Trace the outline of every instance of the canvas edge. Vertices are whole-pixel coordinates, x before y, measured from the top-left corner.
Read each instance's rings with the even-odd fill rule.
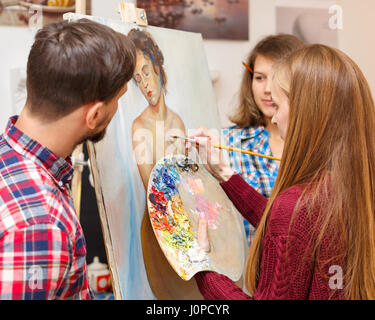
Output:
[[[115,300],[121,300],[123,299],[120,286],[119,277],[116,265],[113,247],[112,244],[112,240],[109,229],[109,225],[108,221],[105,207],[104,203],[103,194],[100,182],[99,174],[96,162],[96,156],[95,145],[91,142],[86,142],[86,143],[90,161],[90,166],[93,178],[96,197],[97,203],[100,219],[104,240],[106,253],[108,260],[109,268],[111,273],[112,279],[112,284],[114,296]]]

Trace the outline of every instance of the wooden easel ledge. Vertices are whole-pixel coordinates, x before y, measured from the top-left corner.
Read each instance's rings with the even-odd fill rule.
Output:
[[[136,8],[134,4],[132,3],[122,2],[118,4],[117,9],[118,13],[120,13],[122,22],[127,22],[134,23],[140,26],[147,26],[148,24],[147,18],[145,10],[140,8]]]

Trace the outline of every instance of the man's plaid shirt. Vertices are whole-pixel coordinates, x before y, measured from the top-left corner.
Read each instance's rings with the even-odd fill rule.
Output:
[[[274,183],[278,173],[278,166],[275,160],[259,157],[237,152],[230,151],[229,154],[231,168],[239,174],[250,185],[261,194],[268,198],[270,197]],[[263,126],[239,128],[236,125],[228,128],[223,129],[223,136],[224,144],[228,146],[266,155],[273,156],[269,144],[269,133]],[[244,220],[246,235],[249,241],[250,245],[255,235],[255,229],[250,225],[248,221]]]
[[[63,159],[27,136],[14,126],[18,117],[11,117],[4,134],[0,138],[0,299],[91,299],[92,295],[88,287],[86,264],[86,244],[82,229],[75,212],[68,185],[72,178],[73,170],[70,159]]]

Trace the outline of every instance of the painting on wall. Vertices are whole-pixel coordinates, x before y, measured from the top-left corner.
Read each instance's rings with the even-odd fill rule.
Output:
[[[330,27],[330,19],[332,19],[332,14],[329,13],[328,1],[326,8],[294,7],[288,7],[284,6],[276,7],[276,27],[277,33],[286,33],[295,35],[307,43],[319,43],[334,47],[338,47],[338,30]]]
[[[219,39],[248,40],[249,36],[248,32],[249,28],[249,0],[164,0],[160,1],[152,0],[138,0],[136,3],[137,7],[145,9],[149,25],[201,33],[204,39]]]
[[[25,27],[30,26],[36,26],[38,27],[43,26],[55,21],[63,21],[63,14],[69,12],[75,12],[75,0],[27,0],[23,1],[9,0],[0,0],[0,25]],[[86,0],[87,14],[90,14],[91,6],[91,0]]]
[[[143,27],[129,23],[97,17],[69,13],[64,16],[65,19],[74,20],[85,17],[108,26],[119,32],[129,36],[135,45],[137,54],[137,60],[133,78],[128,84],[128,91],[119,101],[118,110],[107,129],[105,139],[95,144],[89,144],[90,154],[99,211],[101,218],[109,265],[112,271],[114,295],[118,299],[202,299],[194,279],[187,281],[181,278],[168,262],[155,236],[149,215],[147,204],[147,190],[152,170],[159,160],[167,155],[185,154],[184,142],[171,138],[176,135],[183,136],[203,125],[219,133],[221,128],[217,106],[206,58],[201,34],[149,26]],[[242,223],[239,223],[239,235],[245,243],[245,238]],[[191,153],[191,159],[198,160],[197,154]],[[235,218],[241,219],[235,208]]]

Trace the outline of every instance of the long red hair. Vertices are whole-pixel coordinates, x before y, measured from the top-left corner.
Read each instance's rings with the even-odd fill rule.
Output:
[[[345,259],[346,265],[344,272],[344,291],[346,299],[375,299],[375,162],[375,107],[368,83],[359,68],[350,58],[340,51],[323,45],[311,45],[294,53],[277,63],[274,68],[274,83],[280,87],[288,97],[290,107],[288,125],[283,156],[273,191],[259,226],[247,259],[245,274],[246,283],[252,295],[256,291],[263,240],[273,202],[278,195],[291,186],[300,185],[307,186],[299,201],[315,207],[322,201],[326,201],[316,224],[316,238],[310,243],[313,255],[318,252],[323,238],[328,232],[333,232],[332,239],[341,241],[337,246],[337,256]]]

